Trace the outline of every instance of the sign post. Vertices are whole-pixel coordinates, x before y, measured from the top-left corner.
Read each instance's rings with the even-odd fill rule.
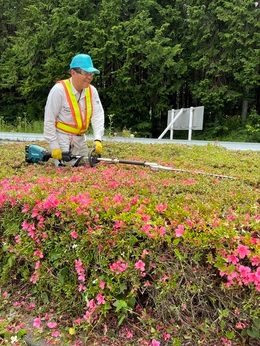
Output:
[[[177,110],[172,109],[168,111],[168,115],[167,126],[166,128],[158,138],[158,139],[162,139],[165,134],[170,130],[170,139],[173,140],[173,130],[188,130],[188,140],[191,141],[192,137],[192,130],[203,130],[203,124],[204,106],[200,106],[198,107],[182,108]]]

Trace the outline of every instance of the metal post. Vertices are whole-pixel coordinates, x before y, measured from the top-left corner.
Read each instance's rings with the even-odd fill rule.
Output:
[[[173,108],[171,111],[171,121],[172,125],[170,129],[170,138],[172,141],[173,137],[173,123],[172,123],[174,119],[175,112]]]
[[[171,127],[173,124],[180,116],[183,112],[184,109],[182,108],[176,116],[170,123],[158,138],[158,139],[162,139],[162,138],[167,132]]]
[[[188,140],[191,141],[192,135],[192,131],[193,119],[194,107],[190,107],[190,111],[189,122],[189,129],[188,136]]]

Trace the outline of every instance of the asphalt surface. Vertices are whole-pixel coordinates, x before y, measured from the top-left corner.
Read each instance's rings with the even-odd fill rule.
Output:
[[[174,140],[166,139],[149,138],[127,137],[108,137],[106,136],[102,138],[104,141],[115,142],[135,143],[150,144],[167,144],[190,145],[200,145],[198,146],[213,145],[223,147],[230,150],[241,150],[260,151],[260,143],[231,142],[217,141],[190,140],[192,141],[173,139]],[[41,141],[45,141],[42,134],[28,133],[0,132],[0,144],[2,140],[3,142],[12,141],[23,141],[28,142]],[[86,140],[91,140],[94,138],[90,135],[86,135]]]

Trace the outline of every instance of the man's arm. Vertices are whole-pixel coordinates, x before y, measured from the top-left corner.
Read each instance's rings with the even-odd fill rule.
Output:
[[[93,131],[94,140],[99,140],[101,141],[104,134],[104,111],[97,91],[95,87],[91,86],[92,90],[92,96],[93,112],[91,120],[91,123]]]
[[[57,137],[55,124],[62,107],[63,93],[62,86],[58,83],[54,85],[49,94],[47,100],[45,107],[44,122],[44,136],[46,140],[49,144],[51,150],[60,148],[59,147],[59,143]]]

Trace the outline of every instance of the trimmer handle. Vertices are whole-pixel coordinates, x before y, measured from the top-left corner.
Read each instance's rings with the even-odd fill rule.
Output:
[[[69,152],[62,152],[62,161],[67,162],[71,161],[74,157],[75,159],[75,156],[74,156]]]
[[[99,157],[100,159],[101,155],[99,155],[96,153],[94,148],[89,152],[88,157],[89,165],[92,167],[96,166],[100,161],[99,162]]]

